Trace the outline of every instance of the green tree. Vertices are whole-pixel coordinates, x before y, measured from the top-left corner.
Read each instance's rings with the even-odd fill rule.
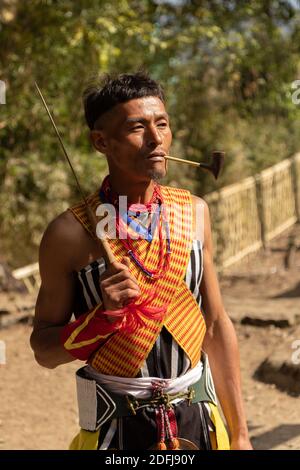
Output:
[[[173,155],[196,160],[205,160],[214,148],[226,150],[226,164],[222,178],[217,183],[206,173],[182,166],[179,173],[176,164],[170,164],[170,172],[164,183],[185,187],[200,195],[254,173],[288,156],[298,149],[299,108],[291,102],[291,83],[298,77],[300,33],[299,10],[295,1],[275,0],[209,0],[156,0],[77,0],[32,0],[26,3],[19,0],[3,0],[0,4],[0,78],[7,83],[7,104],[0,107],[0,222],[1,251],[13,264],[18,265],[34,259],[41,234],[48,221],[79,197],[68,168],[62,159],[55,135],[35,90],[34,81],[38,82],[48,101],[86,192],[94,190],[107,170],[104,159],[91,148],[81,103],[81,94],[90,77],[101,72],[128,72],[143,67],[164,84],[174,137]]]

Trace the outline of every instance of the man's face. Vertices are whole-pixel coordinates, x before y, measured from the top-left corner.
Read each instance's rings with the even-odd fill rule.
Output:
[[[118,104],[111,110],[102,116],[99,121],[99,131],[92,131],[92,139],[96,148],[107,156],[110,171],[120,175],[120,178],[125,177],[129,178],[134,181],[149,181],[151,178],[157,180],[164,177],[166,173],[166,161],[161,155],[168,155],[172,139],[172,134],[169,125],[169,118],[164,105],[160,99],[156,97],[143,97],[145,98],[134,99],[127,102]]]

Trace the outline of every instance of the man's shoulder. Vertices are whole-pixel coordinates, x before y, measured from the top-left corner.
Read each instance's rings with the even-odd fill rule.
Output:
[[[209,208],[208,204],[204,198],[191,194],[192,203],[194,208],[197,209],[201,208],[204,212],[206,218],[207,217],[209,216]]]
[[[205,236],[207,226],[210,218],[209,213],[209,208],[207,202],[201,197],[191,194],[192,203],[193,209],[193,222],[194,238],[202,240],[202,246],[206,245],[205,244],[205,239],[207,235]]]
[[[191,193],[191,196],[193,204],[202,204],[204,206],[208,207],[207,202],[202,198]]]
[[[51,221],[47,227],[45,231],[42,239],[41,246],[45,245],[57,245],[57,248],[62,247],[74,247],[74,246],[82,236],[84,232],[84,229],[81,225],[75,218],[70,210],[66,210]]]

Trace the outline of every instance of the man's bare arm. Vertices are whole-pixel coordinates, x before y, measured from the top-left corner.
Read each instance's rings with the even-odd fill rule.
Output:
[[[229,428],[232,449],[251,449],[251,445],[248,437],[248,432],[241,392],[239,353],[237,339],[235,331],[231,321],[227,314],[223,305],[218,281],[213,262],[213,248],[211,228],[209,210],[206,202],[197,197],[197,202],[204,205],[204,240],[203,257],[204,263],[203,276],[200,288],[202,297],[202,305],[205,316],[207,331],[204,340],[203,349],[208,353],[217,394]]]
[[[51,223],[48,227],[43,237],[40,247],[39,260],[41,279],[41,285],[36,305],[33,331],[30,340],[31,346],[34,352],[37,362],[41,365],[48,368],[53,368],[61,364],[73,361],[74,357],[67,352],[62,345],[60,339],[61,330],[69,321],[72,314],[74,289],[74,279],[72,273],[71,261],[72,255],[72,243],[67,229],[69,214],[65,213]]]
[[[85,321],[85,315],[68,325],[73,310],[74,294],[74,273],[82,261],[81,255],[86,251],[91,253],[95,249],[99,255],[99,244],[89,245],[90,240],[84,229],[73,217],[72,213],[66,212],[51,223],[45,233],[41,243],[39,260],[42,283],[37,301],[33,332],[31,338],[31,345],[38,363],[44,367],[53,368],[61,364],[72,361],[76,357],[86,361],[93,348],[98,348],[108,333],[112,334],[121,326],[122,318],[103,316],[100,309],[86,324],[84,328],[80,328],[80,323]],[[129,270],[130,261],[125,257],[122,263],[115,262],[110,265],[100,277],[100,286],[103,298],[102,305],[103,310],[115,310],[121,308],[125,302],[140,295],[140,291],[137,281]],[[93,341],[91,347],[86,348],[78,346],[72,349],[72,355],[69,354],[63,345],[67,335],[73,334],[76,329],[76,342],[79,344],[77,335],[81,332],[86,338],[93,339],[96,335],[100,341]],[[107,321],[111,325],[110,332],[108,328]],[[77,253],[81,261],[76,260]]]

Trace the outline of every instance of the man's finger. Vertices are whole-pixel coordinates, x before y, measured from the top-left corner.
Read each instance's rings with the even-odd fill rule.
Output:
[[[100,276],[100,281],[103,286],[104,287],[112,284],[116,284],[123,281],[127,279],[131,279],[138,287],[138,282],[134,276],[129,272],[126,269],[126,272],[123,271],[109,276]]]
[[[133,289],[140,293],[140,289],[137,283],[132,281],[132,279],[126,279],[116,284],[110,285],[106,288],[106,292],[107,294],[110,293],[122,291],[129,288],[132,289]]]
[[[121,261],[121,264],[123,264],[127,266],[129,269],[130,267],[130,261],[129,257],[125,256],[124,256]]]
[[[122,302],[122,303],[127,300],[130,299],[136,298],[140,296],[140,295],[136,290],[128,288],[120,292],[120,302]]]

